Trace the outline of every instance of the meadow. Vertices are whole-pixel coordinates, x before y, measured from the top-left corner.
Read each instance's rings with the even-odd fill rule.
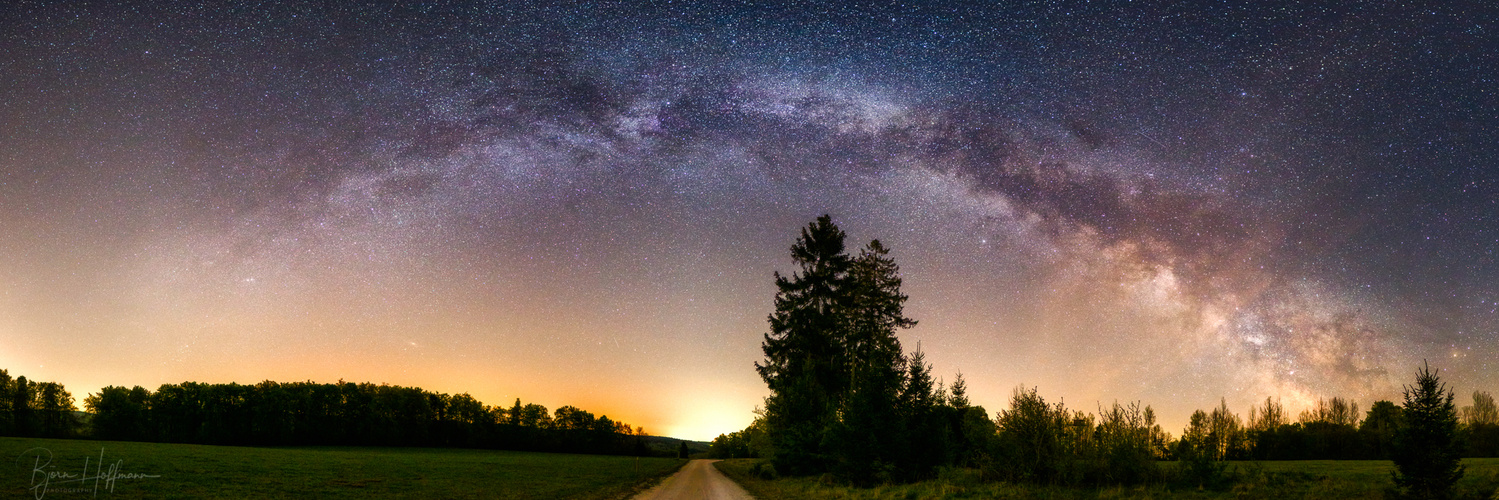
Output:
[[[975,470],[943,469],[938,479],[902,485],[888,485],[865,489],[837,485],[823,478],[785,478],[770,480],[760,479],[750,473],[755,459],[733,459],[716,462],[718,468],[761,500],[818,499],[965,499],[969,498],[1120,499],[1178,498],[1197,499],[1358,499],[1381,498],[1394,485],[1390,475],[1394,468],[1391,461],[1383,460],[1337,461],[1333,460],[1232,462],[1228,465],[1234,480],[1215,489],[1172,483],[1098,488],[1030,485],[981,481]],[[1499,458],[1463,459],[1468,472],[1456,485],[1457,498],[1482,499],[1499,498]],[[1175,463],[1165,462],[1162,467],[1173,468]]]
[[[367,447],[300,447],[274,448],[0,437],[0,498],[368,498],[372,497],[563,499],[625,499],[681,467],[686,461],[677,459],[460,449]]]

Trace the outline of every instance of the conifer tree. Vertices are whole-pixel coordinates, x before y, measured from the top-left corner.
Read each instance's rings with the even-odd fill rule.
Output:
[[[899,269],[882,243],[874,239],[853,258],[844,253],[845,235],[826,214],[804,228],[790,250],[799,269],[789,276],[775,275],[778,292],[762,347],[767,358],[755,367],[772,391],[765,404],[764,427],[773,444],[775,469],[782,474],[801,475],[832,471],[845,480],[863,484],[888,481],[916,455],[925,457],[931,446],[913,446],[913,422],[933,419],[932,406],[943,403],[934,392],[929,368],[921,360],[913,367],[904,355],[896,331],[917,324],[904,316]],[[923,458],[917,470],[931,469]]]
[[[764,363],[756,363],[756,369],[772,391],[765,405],[766,426],[775,446],[774,466],[780,472],[793,475],[821,472],[827,469],[829,458],[824,447],[825,433],[835,422],[837,403],[849,383],[847,372],[848,360],[844,348],[848,323],[844,316],[849,278],[850,259],[844,252],[845,234],[825,214],[804,228],[791,250],[793,259],[800,269],[789,277],[776,273],[775,310],[769,318],[771,331],[765,335],[762,348],[766,356]]]
[[[917,350],[905,358],[906,379],[900,400],[902,415],[905,425],[905,435],[903,440],[903,469],[914,475],[923,475],[941,463],[946,451],[948,436],[944,435],[937,407],[947,399],[940,391],[931,375],[931,367],[925,360],[925,356],[918,346]]]
[[[967,396],[966,382],[961,372],[958,372],[955,376],[954,380],[949,388],[948,393],[947,405],[960,410],[968,408],[971,403]]]
[[[843,347],[847,357],[848,390],[838,405],[838,419],[830,435],[829,450],[834,455],[836,472],[845,479],[861,484],[890,480],[895,464],[901,456],[903,425],[898,404],[905,378],[901,346],[895,329],[912,327],[917,322],[903,316],[903,304],[907,297],[900,292],[901,280],[898,267],[887,255],[889,250],[875,239],[851,262],[845,311],[848,327]]]
[[[895,331],[915,325],[915,321],[904,316],[899,269],[883,244],[874,239],[854,259],[844,253],[845,234],[825,215],[805,227],[790,250],[799,269],[790,276],[776,275],[776,309],[769,318],[771,328],[762,345],[766,360],[755,365],[772,392],[765,405],[765,427],[774,444],[775,469],[784,474],[799,475],[833,471],[843,479],[865,484],[890,480],[899,462],[906,456],[912,396],[920,393],[920,402],[929,408],[934,403],[929,372],[924,363],[917,369],[921,376],[914,393],[908,382],[911,374]]]
[[[1453,394],[1426,365],[1418,373],[1416,384],[1404,388],[1403,423],[1395,429],[1392,456],[1397,470],[1392,473],[1395,482],[1408,497],[1426,499],[1450,499],[1452,486],[1465,472],[1460,463],[1457,417]]]

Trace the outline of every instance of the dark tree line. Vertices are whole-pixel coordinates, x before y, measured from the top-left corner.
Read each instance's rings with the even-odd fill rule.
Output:
[[[1312,408],[1302,412],[1295,422],[1289,420],[1279,402],[1269,398],[1250,409],[1248,420],[1241,424],[1239,418],[1224,406],[1193,419],[1173,453],[1188,445],[1188,437],[1196,435],[1211,436],[1211,454],[1222,460],[1314,460],[1319,459],[1352,460],[1391,459],[1395,450],[1395,435],[1405,420],[1405,408],[1390,401],[1377,401],[1366,412],[1360,413],[1358,404],[1338,397],[1327,400],[1319,400]],[[1456,424],[1458,451],[1465,457],[1499,457],[1499,416],[1493,416],[1494,402],[1487,392],[1478,391],[1473,396],[1476,405],[1465,408]]]
[[[552,411],[539,404],[523,404],[518,398],[510,408],[487,406],[467,394],[448,395],[411,387],[344,382],[325,384],[309,382],[280,383],[268,381],[253,385],[196,383],[166,384],[153,391],[140,387],[106,387],[85,399],[86,415],[75,412],[73,398],[57,383],[28,383],[24,376],[11,381],[6,371],[0,369],[0,394],[8,395],[0,406],[0,435],[47,437],[89,437],[100,439],[229,445],[356,445],[462,447],[605,454],[652,454],[642,429],[567,405]]]
[[[11,377],[7,370],[0,369],[0,435],[50,437],[63,438],[74,437],[81,431],[78,419],[73,413],[75,409],[73,397],[62,385],[54,382],[31,382],[24,376]]]
[[[798,269],[789,276],[774,275],[778,292],[762,347],[767,359],[755,366],[772,392],[754,423],[744,430],[717,437],[709,451],[716,458],[764,458],[754,471],[764,476],[827,474],[856,485],[930,478],[939,466],[975,467],[990,479],[1055,484],[1128,484],[1174,480],[1200,485],[1223,484],[1227,460],[1393,459],[1398,467],[1397,484],[1410,495],[1439,498],[1461,472],[1455,462],[1459,456],[1499,456],[1499,412],[1488,393],[1475,392],[1473,406],[1463,408],[1460,422],[1451,396],[1428,370],[1419,372],[1416,386],[1407,387],[1404,406],[1379,400],[1364,414],[1355,402],[1336,397],[1320,401],[1292,422],[1278,401],[1269,399],[1251,409],[1246,422],[1222,403],[1210,411],[1195,411],[1179,439],[1157,426],[1153,409],[1138,403],[1101,408],[1094,414],[1047,402],[1035,389],[1017,388],[1008,408],[991,419],[983,408],[970,405],[961,375],[948,389],[935,382],[921,352],[904,353],[895,331],[916,324],[904,316],[899,269],[877,239],[852,256],[845,252],[845,234],[825,215],[802,229],[790,252]],[[1160,460],[1179,460],[1182,466],[1169,469],[1157,467]]]
[[[1289,424],[1279,403],[1270,399],[1251,409],[1249,422],[1244,427],[1224,403],[1210,413],[1196,411],[1174,451],[1188,477],[1202,484],[1224,481],[1222,460],[1234,459],[1393,459],[1397,469],[1392,475],[1402,495],[1412,498],[1449,498],[1452,486],[1464,472],[1459,460],[1466,448],[1469,455],[1483,456],[1493,451],[1485,448],[1481,440],[1493,407],[1492,398],[1482,391],[1474,394],[1475,405],[1464,409],[1466,425],[1460,423],[1452,392],[1425,366],[1417,374],[1416,384],[1404,389],[1404,406],[1387,401],[1376,402],[1361,419],[1357,404],[1338,398],[1322,400],[1300,415],[1299,422]]]

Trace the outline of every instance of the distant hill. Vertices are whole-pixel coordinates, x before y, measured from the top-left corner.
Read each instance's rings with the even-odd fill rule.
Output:
[[[643,436],[647,446],[653,454],[660,453],[674,454],[677,452],[681,442],[686,442],[689,450],[692,455],[708,452],[710,443],[702,441],[694,441],[662,436]]]

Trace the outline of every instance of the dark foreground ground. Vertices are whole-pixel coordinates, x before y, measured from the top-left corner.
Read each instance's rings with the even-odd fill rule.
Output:
[[[786,478],[769,481],[758,479],[749,473],[753,460],[737,459],[717,462],[716,466],[761,500],[806,499],[953,499],[963,498],[1128,499],[1167,498],[1215,499],[1378,499],[1394,486],[1390,474],[1394,465],[1389,461],[1330,461],[1231,462],[1229,467],[1237,479],[1232,483],[1215,489],[1176,484],[1104,488],[1074,488],[980,482],[974,470],[946,470],[940,479],[913,484],[860,489],[837,486],[819,478]],[[1457,498],[1494,499],[1499,485],[1499,458],[1463,460],[1468,472],[1457,486]]]
[[[380,497],[562,499],[627,498],[676,470],[686,461],[675,459],[451,449],[336,447],[266,448],[0,437],[0,498],[376,498]]]

